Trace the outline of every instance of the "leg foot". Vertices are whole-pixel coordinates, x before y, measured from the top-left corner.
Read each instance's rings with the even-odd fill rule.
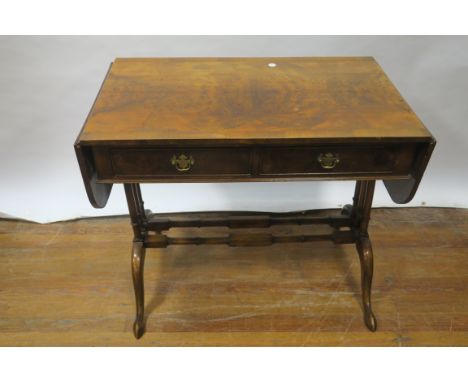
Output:
[[[133,325],[133,333],[136,339],[140,339],[143,335],[145,330],[143,321],[142,323],[138,321],[140,320],[136,319]]]
[[[369,330],[373,332],[377,330],[377,321],[372,311],[371,302],[371,289],[373,273],[373,254],[371,242],[368,236],[360,236],[355,244],[359,255],[361,267],[361,278],[362,298],[364,314],[364,321]]]
[[[142,241],[134,241],[133,244],[131,261],[132,265],[132,275],[134,287],[136,303],[136,318],[133,327],[133,331],[136,338],[139,339],[143,334],[145,329],[144,324],[144,289],[143,274],[145,253],[145,249],[144,245]]]
[[[375,316],[371,310],[367,310],[369,311],[365,311],[364,316],[364,320],[365,324],[370,331],[375,332],[377,328],[377,322]]]

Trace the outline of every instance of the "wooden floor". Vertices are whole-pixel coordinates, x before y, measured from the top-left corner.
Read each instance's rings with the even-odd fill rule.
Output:
[[[364,326],[361,313],[358,257],[353,245],[335,245],[331,243],[279,244],[270,247],[230,248],[226,246],[175,246],[160,250],[148,249],[145,272],[146,286],[147,332],[141,340],[135,340],[131,331],[134,315],[134,300],[130,270],[131,229],[125,217],[89,219],[44,225],[15,221],[0,220],[0,345],[50,346],[55,345],[190,346],[213,345],[277,346],[433,346],[468,345],[468,210],[424,208],[374,209],[370,229],[375,255],[373,302],[378,324],[377,332],[371,333]],[[281,231],[315,231],[318,227],[281,227]]]

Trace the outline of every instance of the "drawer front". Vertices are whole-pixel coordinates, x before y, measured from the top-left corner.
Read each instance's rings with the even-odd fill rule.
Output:
[[[300,147],[266,148],[261,150],[259,169],[259,175],[268,176],[274,175],[285,176],[342,176],[365,175],[406,175],[410,172],[416,149],[415,145],[387,145],[382,147],[370,146],[360,146],[346,147],[340,146]]]
[[[228,148],[221,147],[217,148],[109,148],[95,149],[96,166],[99,167],[98,176],[99,180],[116,179],[130,180],[134,179],[175,178],[190,178],[208,176],[249,176],[251,172],[251,150],[247,148]]]

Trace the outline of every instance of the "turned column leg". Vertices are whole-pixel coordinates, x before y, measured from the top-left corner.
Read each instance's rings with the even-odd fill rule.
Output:
[[[131,221],[134,234],[134,238],[132,250],[131,262],[132,276],[134,287],[136,303],[136,316],[133,328],[134,335],[138,340],[143,334],[145,329],[144,312],[144,279],[143,275],[144,269],[145,249],[145,241],[147,233],[147,220],[143,205],[140,188],[138,184],[125,184],[124,186],[128,204]]]
[[[368,226],[369,222],[373,196],[375,185],[375,181],[357,181],[351,214],[355,220],[356,242],[356,248],[360,258],[361,274],[361,288],[364,316],[364,321],[369,330],[375,331],[377,327],[377,323],[371,307],[371,292],[373,272],[373,254],[371,242],[368,233]]]
[[[355,190],[353,198],[353,203],[352,205],[348,204],[344,206],[343,207],[341,213],[344,215],[353,216],[351,217],[356,218],[357,214],[359,199],[360,194],[362,187],[362,181],[357,181],[356,183]]]

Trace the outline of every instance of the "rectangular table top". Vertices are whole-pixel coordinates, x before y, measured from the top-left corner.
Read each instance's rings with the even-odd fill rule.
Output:
[[[112,64],[89,116],[78,139],[80,143],[139,141],[159,142],[183,140],[232,142],[290,140],[376,139],[381,140],[398,138],[420,140],[431,139],[431,135],[405,101],[373,57],[314,57],[284,58],[118,58]]]

